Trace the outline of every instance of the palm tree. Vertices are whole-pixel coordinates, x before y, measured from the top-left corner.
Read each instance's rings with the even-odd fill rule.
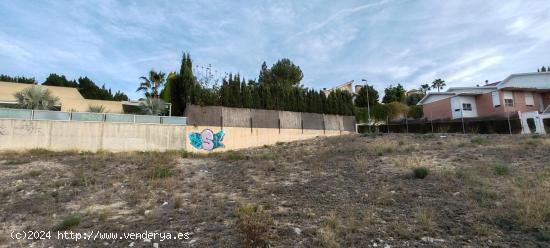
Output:
[[[140,106],[139,105],[142,114],[147,115],[160,115],[164,113],[165,111],[166,105],[164,101],[158,98],[147,97],[145,100],[141,101]]]
[[[103,113],[107,110],[106,109],[103,105],[90,105],[88,108],[87,112],[96,113]]]
[[[421,90],[424,94],[428,94],[427,93],[431,88],[429,84],[422,84],[420,87],[420,92]]]
[[[432,82],[432,86],[431,87],[438,90],[439,93],[441,88],[442,90],[445,85],[446,87],[445,81],[441,79],[437,79]]]
[[[44,110],[50,110],[54,108],[59,102],[59,97],[53,96],[49,90],[44,88],[40,86],[32,86],[14,94],[14,95],[17,100],[19,107],[27,109]]]
[[[148,77],[143,76],[139,78],[142,80],[142,81],[136,92],[143,91],[145,96],[148,97],[158,98],[160,89],[161,89],[165,82],[165,73],[161,72],[162,71],[156,72],[155,70],[151,70]]]

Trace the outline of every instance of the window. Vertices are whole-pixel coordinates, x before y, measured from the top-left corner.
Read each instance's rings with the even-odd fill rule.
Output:
[[[469,103],[463,103],[462,106],[463,111],[472,111],[472,105]]]
[[[505,106],[514,106],[514,104],[513,93],[509,91],[505,92],[504,93],[504,100]]]
[[[525,102],[526,106],[532,106],[530,107],[534,106],[534,102],[533,93],[531,92],[527,92],[523,93],[525,94]]]
[[[513,99],[504,99],[505,103],[505,106],[514,106],[514,102]]]
[[[496,107],[500,107],[501,103],[500,104],[499,92],[497,91],[495,91],[491,93],[493,106],[496,108]]]

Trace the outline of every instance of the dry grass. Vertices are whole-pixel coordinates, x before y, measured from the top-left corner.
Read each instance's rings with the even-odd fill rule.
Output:
[[[530,247],[547,247],[550,237],[550,176],[548,157],[550,149],[550,138],[545,136],[471,135],[391,135],[343,136],[280,144],[261,148],[209,155],[188,153],[180,151],[140,153],[111,153],[103,151],[95,153],[33,151],[0,153],[0,197],[0,218],[5,221],[0,229],[0,234],[32,227],[51,229],[69,215],[79,216],[79,222],[66,220],[67,228],[76,231],[100,230],[121,232],[153,230],[192,231],[195,247],[210,247],[268,246],[275,247],[373,247],[374,242],[379,247],[422,247],[427,245],[452,247],[475,246],[511,247],[519,244]],[[46,240],[33,242],[34,246],[55,247],[95,246],[90,243]],[[424,180],[414,180],[411,175],[412,168],[425,167],[431,172]],[[7,238],[1,246],[28,246],[32,243],[17,243]],[[163,241],[161,247],[181,247],[181,242]],[[128,247],[129,241],[116,241],[113,246]],[[253,205],[239,205],[238,202],[253,202]]]

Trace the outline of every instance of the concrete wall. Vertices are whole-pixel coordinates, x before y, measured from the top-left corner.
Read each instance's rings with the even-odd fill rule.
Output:
[[[20,120],[0,119],[0,150],[20,150],[25,149],[40,148],[57,151],[66,150],[94,151],[103,150],[116,152],[125,151],[153,151],[176,150],[185,149],[186,139],[185,126],[150,124],[139,124],[96,122],[56,121]]]
[[[224,137],[221,143],[225,146],[208,151],[200,148],[193,147],[190,142],[190,138],[188,138],[187,150],[193,152],[218,152],[237,149],[241,149],[266,145],[272,145],[278,142],[287,142],[299,140],[309,139],[321,136],[332,136],[344,134],[348,134],[351,132],[334,130],[290,129],[266,128],[253,128],[231,127],[223,127]],[[187,126],[186,131],[187,129],[188,136],[193,135],[198,135],[206,129],[210,129],[214,133],[219,133],[222,129],[217,126]]]
[[[186,108],[187,123],[190,125],[200,126],[235,127],[262,128],[300,129],[325,130],[334,130],[355,132],[355,120],[354,116],[325,115],[314,113],[306,113],[283,111],[255,109],[222,107],[216,106],[211,106],[203,107],[189,104]]]

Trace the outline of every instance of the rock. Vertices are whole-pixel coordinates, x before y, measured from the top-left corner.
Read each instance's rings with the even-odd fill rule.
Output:
[[[153,243],[153,247],[156,248],[160,247],[159,246],[159,243]]]
[[[377,247],[378,246],[377,243],[373,243],[373,247]]]
[[[151,239],[145,239],[142,241],[147,242],[151,242]]]
[[[110,244],[107,242],[103,242],[104,245],[107,246]]]
[[[152,211],[150,210],[145,210],[144,213],[146,215],[147,215]]]
[[[421,240],[425,242],[434,242],[434,239],[431,237],[422,237]]]
[[[134,246],[134,242],[131,242],[129,245],[129,247],[133,247]]]
[[[391,248],[391,246],[387,244],[383,247],[386,248]]]
[[[430,243],[437,242],[445,242],[445,240],[444,239],[440,239],[429,237],[422,237],[421,240],[425,242],[432,242]]]
[[[456,196],[460,194],[460,192],[457,192],[453,193],[454,196]]]
[[[168,204],[168,202],[165,202],[161,205],[164,206]]]
[[[302,233],[301,229],[300,229],[296,227],[292,229],[294,230],[294,231],[297,235],[301,235],[301,231]]]

